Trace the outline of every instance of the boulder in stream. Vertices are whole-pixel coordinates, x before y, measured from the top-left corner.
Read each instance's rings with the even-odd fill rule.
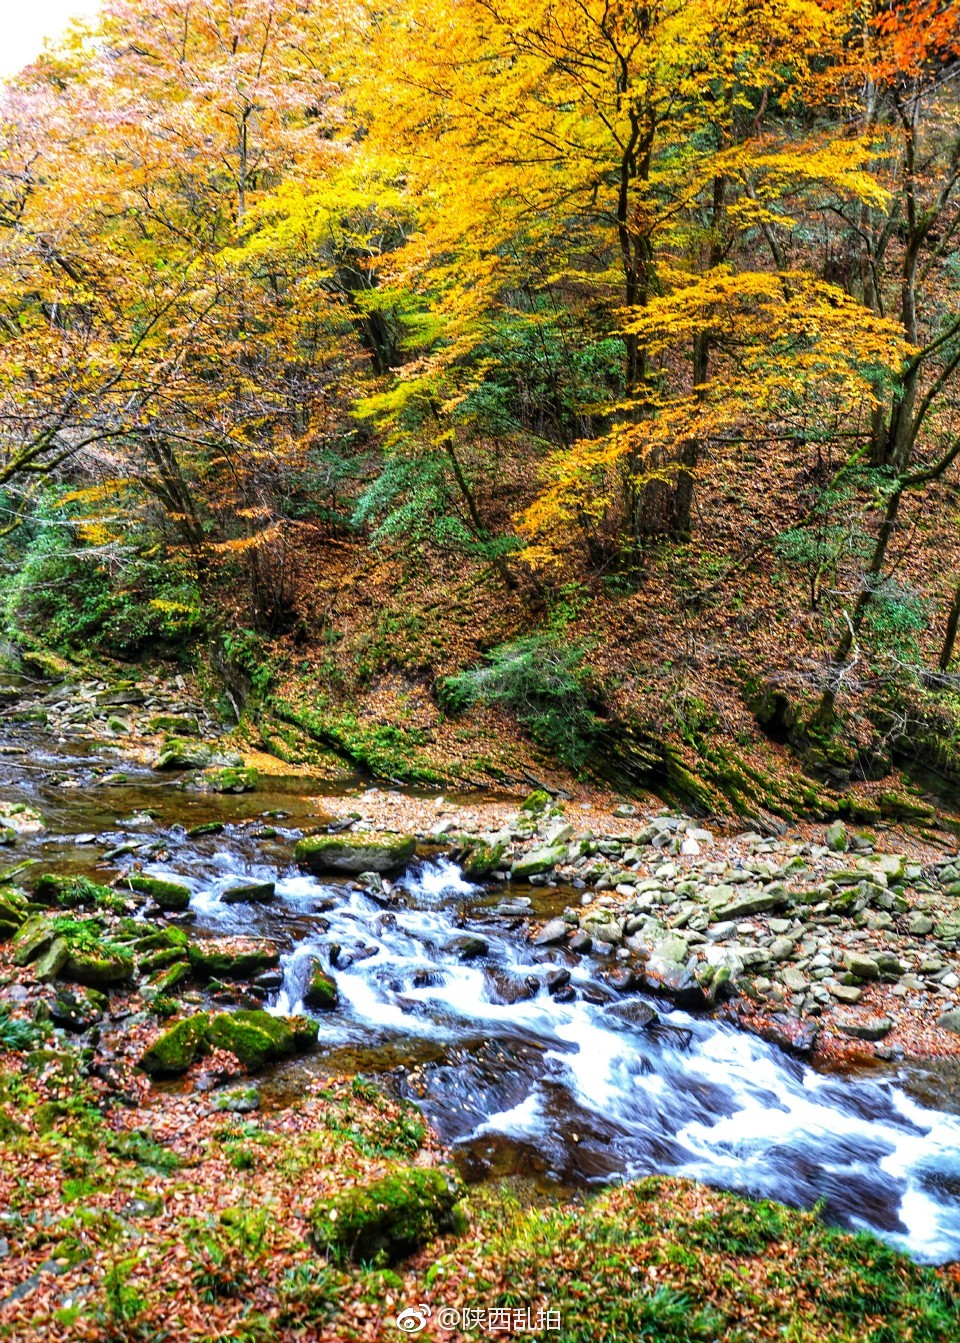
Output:
[[[191,895],[190,888],[183,884],[166,879],[149,876],[141,873],[130,873],[124,879],[124,884],[134,891],[149,896],[164,911],[183,911],[189,906]]]
[[[336,1006],[338,1001],[338,990],[335,980],[325,972],[318,962],[314,961],[309,976],[304,994],[304,1001],[306,1005],[315,1009],[327,1010]]]
[[[223,904],[258,903],[267,903],[275,899],[275,882],[259,882],[241,884],[227,888],[220,894],[220,899]]]
[[[305,837],[298,841],[295,848],[295,860],[316,874],[331,874],[358,875],[367,872],[375,872],[382,875],[402,870],[414,856],[416,849],[415,836],[367,832],[349,835],[318,835]]]

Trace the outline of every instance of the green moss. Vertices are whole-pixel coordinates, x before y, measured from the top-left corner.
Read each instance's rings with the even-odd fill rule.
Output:
[[[256,790],[259,778],[258,769],[251,767],[227,767],[222,769],[204,771],[201,777],[202,783],[212,791],[220,793],[242,793]]]
[[[67,909],[80,907],[85,905],[107,907],[116,901],[115,893],[108,887],[81,876],[66,877],[51,873],[44,873],[37,880],[34,887],[35,898],[39,901]]]
[[[207,1048],[208,1013],[201,1013],[182,1020],[164,1032],[143,1054],[140,1061],[140,1067],[151,1076],[160,1077],[179,1075],[187,1070],[190,1066]]]
[[[327,1010],[336,1006],[338,1001],[338,991],[336,983],[331,976],[325,973],[319,963],[314,962],[308,981],[304,996],[304,1000],[307,1005],[316,1009]]]
[[[377,1180],[316,1203],[311,1213],[311,1226],[317,1246],[334,1258],[350,1257],[357,1261],[393,1262],[443,1233],[454,1229],[456,1221],[454,1210],[466,1193],[457,1174],[451,1170],[406,1167]]]
[[[297,842],[295,849],[295,860],[315,872],[358,875],[370,871],[383,874],[398,871],[408,863],[416,851],[416,840],[414,836],[391,835],[374,832],[365,832],[350,837],[323,835],[306,837]]]
[[[182,911],[189,906],[191,895],[190,888],[182,884],[165,879],[148,876],[143,874],[131,873],[124,878],[124,883],[131,889],[152,898],[159,907],[167,911]]]
[[[229,1050],[248,1069],[256,1071],[291,1054],[296,1050],[296,1034],[288,1021],[259,1010],[241,1010],[236,1012],[219,1014],[210,1020],[207,1038],[212,1046]]]

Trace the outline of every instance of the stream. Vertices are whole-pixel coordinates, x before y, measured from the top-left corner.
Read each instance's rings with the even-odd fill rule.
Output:
[[[196,935],[254,934],[275,940],[282,953],[282,982],[265,1004],[281,1013],[302,1011],[305,980],[315,956],[337,981],[338,1008],[320,1014],[319,1050],[280,1068],[263,1086],[277,1100],[303,1086],[308,1075],[349,1071],[384,1075],[395,1089],[420,1103],[470,1179],[517,1173],[562,1190],[662,1172],[805,1207],[821,1202],[825,1219],[844,1227],[870,1229],[923,1262],[960,1258],[960,1124],[954,1092],[927,1085],[923,1101],[904,1070],[828,1075],[732,1026],[648,1000],[661,1019],[652,1029],[639,1023],[639,996],[620,997],[594,974],[598,964],[555,948],[533,948],[526,939],[527,919],[557,914],[576,893],[528,885],[493,892],[466,884],[456,866],[441,857],[416,864],[389,894],[369,895],[347,882],[317,880],[292,865],[292,844],[302,829],[318,825],[317,781],[264,779],[256,794],[220,796],[183,791],[172,778],[111,758],[111,748],[43,745],[14,735],[0,757],[0,797],[40,807],[48,831],[20,842],[10,859],[39,858],[47,869],[93,873],[106,852],[130,843],[149,874],[173,876],[191,886]],[[241,880],[276,880],[276,899],[268,905],[224,904],[221,893]],[[546,977],[567,971],[576,994],[561,1002],[547,990]],[[213,819],[226,824],[222,833],[188,840],[185,829]],[[331,792],[341,809],[365,784],[348,779]]]

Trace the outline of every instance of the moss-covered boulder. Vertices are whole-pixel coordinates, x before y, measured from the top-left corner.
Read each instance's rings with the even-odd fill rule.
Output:
[[[112,987],[128,982],[133,977],[134,965],[132,957],[126,949],[113,944],[105,943],[99,947],[71,946],[69,956],[62,970],[62,976],[67,980],[94,987]]]
[[[61,975],[70,958],[70,949],[66,940],[61,937],[56,937],[34,962],[34,976],[40,983],[49,983]]]
[[[212,939],[194,943],[188,949],[189,960],[196,973],[204,977],[222,979],[242,979],[251,977],[279,964],[279,952],[273,945],[251,937],[218,940]]]
[[[193,715],[156,715],[148,720],[147,729],[150,733],[163,734],[174,739],[181,739],[185,737],[200,737],[200,729],[198,721]]]
[[[184,960],[176,960],[166,967],[157,971],[151,978],[149,984],[150,991],[154,994],[168,995],[176,991],[192,971],[188,961]]]
[[[26,893],[17,888],[8,886],[0,889],[0,941],[7,941],[16,934],[28,917]]]
[[[45,823],[41,814],[38,810],[20,802],[2,801],[0,805],[0,822],[4,827],[15,830],[18,836],[38,834],[45,829]]]
[[[416,853],[416,838],[412,836],[366,832],[358,835],[316,835],[302,838],[295,846],[295,858],[298,863],[319,874],[359,875],[366,872],[375,872],[381,875],[401,871]]]
[[[554,844],[532,850],[514,863],[510,873],[514,880],[527,880],[531,877],[546,874],[568,858],[567,844]]]
[[[439,1235],[459,1228],[455,1209],[466,1193],[460,1179],[454,1170],[407,1167],[396,1171],[380,1179],[317,1202],[310,1213],[313,1236],[319,1249],[337,1259],[349,1257],[358,1262],[394,1262]]]
[[[57,936],[54,920],[46,914],[34,914],[24,921],[14,937],[12,947],[14,964],[21,967],[28,965],[46,951]]]
[[[157,951],[172,949],[186,948],[189,939],[184,929],[173,927],[166,927],[138,937],[133,941],[133,946],[139,956]]]
[[[223,904],[255,903],[269,903],[275,898],[275,882],[260,882],[239,885],[228,888],[221,893],[220,899]]]
[[[460,842],[453,855],[460,864],[464,879],[468,881],[482,881],[500,866],[507,846],[502,841],[492,845],[478,839],[470,838]]]
[[[27,671],[43,679],[56,683],[78,679],[77,669],[59,655],[45,650],[25,651],[20,654],[22,665]]]
[[[334,1008],[338,1002],[338,991],[336,983],[332,977],[326,973],[318,962],[314,961],[311,968],[304,994],[304,1001],[306,1005],[314,1009],[327,1010]]]
[[[254,1072],[294,1053],[297,1046],[295,1033],[288,1021],[261,1010],[240,1010],[232,1013],[221,1013],[210,1020],[207,1036],[210,1045],[232,1052],[242,1065]]]
[[[190,904],[191,891],[186,885],[163,878],[152,877],[141,873],[130,873],[124,879],[124,884],[132,890],[150,897],[161,909],[171,912],[178,912],[186,909]]]
[[[194,769],[204,769],[212,767],[230,768],[243,766],[243,757],[235,753],[219,753],[216,748],[206,743],[188,741],[178,737],[172,737],[165,740],[153,763],[153,768],[159,771]]]
[[[222,768],[205,770],[200,777],[201,784],[210,791],[220,793],[243,793],[256,790],[259,778],[258,770],[254,767],[236,766],[230,766]]]
[[[180,1021],[166,1030],[141,1056],[140,1067],[151,1076],[158,1077],[176,1076],[186,1072],[193,1062],[205,1052],[209,1017],[207,1013],[200,1013]]]

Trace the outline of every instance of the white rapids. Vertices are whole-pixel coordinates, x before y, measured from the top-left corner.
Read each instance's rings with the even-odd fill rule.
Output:
[[[960,1256],[960,1117],[920,1107],[893,1081],[821,1075],[779,1049],[728,1025],[658,1006],[666,1030],[641,1030],[609,1014],[617,995],[603,987],[589,958],[578,963],[561,951],[534,949],[516,929],[516,897],[505,896],[504,916],[446,860],[428,864],[404,880],[390,902],[344,884],[324,883],[291,869],[280,872],[219,847],[211,860],[182,849],[176,854],[177,877],[189,880],[201,931],[266,934],[283,945],[283,985],[269,1000],[271,1011],[303,1012],[303,992],[315,957],[337,979],[339,1008],[319,1015],[321,1046],[375,1049],[382,1044],[406,1044],[415,1059],[429,1046],[424,1107],[446,1138],[480,1147],[491,1136],[522,1142],[582,1178],[613,1179],[668,1172],[805,1207],[822,1200],[826,1217],[845,1226],[872,1230],[920,1260],[937,1262]],[[239,878],[277,881],[276,901],[264,906],[223,904],[219,895]],[[555,1001],[543,982],[547,971],[565,965],[578,992],[573,1001]],[[462,1082],[463,1060],[476,1062],[468,1084]],[[463,949],[467,938],[481,938],[484,945]],[[578,991],[593,985],[592,1002]]]

